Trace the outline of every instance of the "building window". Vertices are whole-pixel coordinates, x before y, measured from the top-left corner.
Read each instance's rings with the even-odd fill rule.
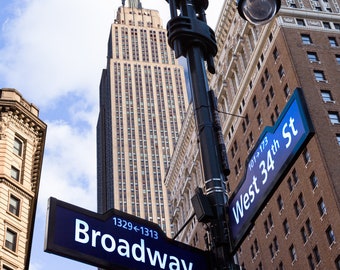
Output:
[[[325,215],[327,212],[325,204],[322,197],[321,199],[320,197],[320,199],[317,204],[318,206],[319,211],[320,215],[321,216]]]
[[[285,74],[284,70],[282,65],[281,64],[278,70],[279,77],[282,78]]]
[[[278,252],[279,251],[279,247],[277,237],[275,236],[273,241],[275,250],[275,252]]]
[[[323,22],[323,27],[327,29],[331,29],[331,26],[329,22]]]
[[[13,152],[19,156],[22,156],[23,148],[23,143],[20,139],[16,138],[14,139],[13,148]]]
[[[305,206],[305,202],[303,196],[303,195],[301,192],[298,197],[299,203],[302,210]]]
[[[292,173],[293,179],[295,184],[297,184],[297,183],[299,180],[296,170],[297,169],[293,169]]]
[[[273,259],[275,255],[275,252],[273,248],[273,244],[270,244],[269,248],[271,253],[271,258]]]
[[[271,120],[273,126],[275,123],[275,118],[274,114],[271,115]]]
[[[270,76],[268,69],[266,68],[264,72],[264,73],[266,80],[268,80]]]
[[[302,34],[301,37],[303,45],[304,44],[312,44],[312,40],[310,36],[311,35],[306,34]]]
[[[302,19],[296,19],[297,24],[301,26],[305,26],[305,21]]]
[[[284,92],[286,99],[290,94],[290,90],[287,84],[286,84],[284,88]]]
[[[328,40],[329,38],[329,43],[331,47],[337,47],[338,45],[337,41],[335,37],[329,37]]]
[[[300,230],[303,241],[303,243],[306,243],[308,238],[307,237],[306,231],[304,226],[303,228],[302,226],[301,230]]]
[[[330,245],[334,243],[335,242],[335,238],[334,231],[333,231],[331,226],[329,226],[326,231],[327,238]]]
[[[13,195],[11,193],[9,203],[9,212],[17,216],[19,216],[20,210],[20,199],[19,199]]]
[[[314,75],[317,82],[325,82],[326,80],[325,76],[323,71],[318,70],[314,70]]]
[[[273,51],[273,54],[274,60],[277,60],[278,56],[279,58],[279,53],[276,47],[275,47]]]
[[[276,105],[274,109],[275,111],[276,116],[277,118],[280,114],[279,107]]]
[[[11,177],[16,180],[19,181],[20,171],[16,168],[13,166],[11,168]]]
[[[310,237],[313,232],[313,230],[310,219],[308,218],[305,223],[307,228],[308,234]]]
[[[251,133],[250,131],[249,136],[251,143],[255,142],[254,141],[254,137],[252,131]]]
[[[332,102],[334,101],[332,95],[331,96],[331,91],[327,90],[321,90],[321,95],[324,102]]]
[[[311,253],[308,257],[308,262],[311,270],[314,270],[315,268],[314,261],[312,256]]]
[[[335,261],[336,269],[339,270],[340,270],[340,254],[336,259]]]
[[[269,41],[271,42],[273,40],[273,36],[271,32],[269,35]]]
[[[281,261],[279,264],[279,268],[277,269],[281,270],[284,270],[283,262]]]
[[[257,239],[254,240],[255,251],[256,253],[259,252],[259,248]]]
[[[313,172],[310,177],[310,180],[313,190],[317,187],[318,183],[318,180],[314,172]]]
[[[306,148],[303,152],[303,156],[305,164],[305,165],[309,163],[311,161],[311,157],[309,152]]]
[[[269,233],[269,229],[268,222],[267,220],[264,222],[264,226],[266,234],[268,234]]]
[[[287,181],[290,192],[292,192],[294,187],[293,181],[292,180],[290,176]]]
[[[294,204],[294,209],[297,217],[298,217],[300,213],[300,209],[299,205],[297,201],[295,201]]]
[[[14,252],[16,252],[17,244],[17,233],[14,231],[8,228],[7,227],[6,234],[5,247],[9,249]]]
[[[266,99],[267,108],[270,104],[271,99],[270,98],[267,94]]]
[[[261,84],[263,90],[264,89],[266,84],[265,80],[262,76],[261,80]]]
[[[273,87],[270,87],[269,92],[271,98],[273,98],[275,94]]]
[[[267,235],[269,232],[272,228],[274,226],[272,216],[270,212],[269,214],[266,221],[265,220],[264,225],[266,233]]]
[[[252,103],[253,101],[253,107],[256,108],[258,103],[257,102],[256,94],[253,98]]]
[[[340,134],[336,134],[338,144],[340,145]]]
[[[234,168],[235,172],[235,175],[238,175],[239,174],[239,170],[237,165],[236,164]]]
[[[333,23],[334,27],[336,30],[340,30],[340,24],[338,23]]]
[[[244,120],[242,123],[243,133],[246,131],[247,126]]]
[[[329,118],[331,123],[334,124],[338,124],[340,123],[339,116],[338,112],[328,112]]]
[[[335,55],[337,64],[340,65],[340,55],[336,54],[338,55]]]
[[[274,224],[273,225],[273,221],[271,213],[269,213],[268,218],[268,223],[269,221],[270,228],[272,228]]]
[[[258,113],[257,120],[259,127],[262,123],[263,122],[261,114],[259,114]]]
[[[297,256],[295,248],[293,244],[292,244],[289,249],[289,252],[291,257],[291,261],[293,262],[297,260]]]
[[[316,52],[307,52],[307,55],[310,62],[319,62],[319,59]]]
[[[284,206],[283,200],[281,195],[279,195],[277,199],[277,202],[279,209],[280,212],[283,208]]]
[[[319,264],[321,260],[320,254],[317,246],[316,246],[313,248],[313,252],[316,263]]]
[[[290,229],[289,230],[289,225],[287,219],[285,219],[283,223],[283,226],[285,234],[286,235],[289,233]]]

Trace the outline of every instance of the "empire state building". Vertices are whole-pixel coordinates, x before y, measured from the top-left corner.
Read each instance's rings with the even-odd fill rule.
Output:
[[[170,234],[170,223],[168,199],[168,194],[164,182],[166,171],[188,106],[183,67],[179,65],[167,43],[167,36],[160,17],[158,11],[143,8],[139,0],[130,0],[126,8],[124,0],[118,10],[116,18],[111,28],[108,45],[107,67],[103,70],[100,85],[100,109],[97,128],[97,173],[98,211],[102,213],[112,208],[121,210],[159,224],[166,233]]]

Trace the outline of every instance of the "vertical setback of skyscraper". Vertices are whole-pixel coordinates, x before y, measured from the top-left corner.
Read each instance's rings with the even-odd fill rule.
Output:
[[[103,70],[100,86],[100,110],[97,128],[98,205],[98,209],[101,213],[113,208],[141,217],[159,224],[166,232],[170,234],[170,223],[167,191],[163,183],[165,175],[186,111],[188,103],[185,85],[183,67],[178,64],[171,49],[167,45],[166,31],[163,27],[158,11],[141,8],[141,1],[129,1],[129,7],[122,6],[118,10],[116,19],[111,28],[108,45],[108,53],[107,68]]]

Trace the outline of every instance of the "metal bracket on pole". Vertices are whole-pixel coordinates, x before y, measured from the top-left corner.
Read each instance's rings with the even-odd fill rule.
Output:
[[[207,6],[209,1],[193,1],[196,8],[200,11],[198,17],[194,16],[188,16],[182,13],[181,16],[176,16],[177,12],[176,13],[172,12],[175,16],[171,18],[167,25],[168,35],[168,42],[170,46],[175,52],[176,59],[181,56],[186,56],[187,50],[196,44],[200,44],[199,45],[203,51],[205,61],[207,61],[208,70],[211,74],[215,73],[215,69],[214,65],[213,58],[217,53],[217,47],[215,35],[214,31],[208,26],[205,20],[204,7],[197,5],[201,2],[205,2],[203,4]],[[180,7],[180,1],[176,1],[176,7]]]

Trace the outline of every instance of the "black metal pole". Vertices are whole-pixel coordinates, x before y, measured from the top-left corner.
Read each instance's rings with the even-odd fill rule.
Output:
[[[226,177],[222,168],[222,162],[217,137],[215,130],[212,106],[209,96],[209,92],[208,81],[206,71],[206,62],[209,71],[214,73],[214,68],[212,58],[217,52],[217,47],[214,32],[207,26],[204,11],[208,5],[208,0],[170,0],[171,18],[168,24],[168,32],[169,44],[175,51],[176,57],[185,56],[187,60],[189,71],[189,75],[192,91],[196,122],[198,130],[204,175],[205,189],[205,194],[213,211],[213,216],[205,221],[210,233],[211,245],[210,249],[213,257],[213,269],[223,270],[228,269],[236,269],[233,263],[230,251],[230,243],[228,229],[226,209],[228,201],[225,185]],[[174,13],[174,7],[180,10],[180,15],[177,17],[177,9]]]

